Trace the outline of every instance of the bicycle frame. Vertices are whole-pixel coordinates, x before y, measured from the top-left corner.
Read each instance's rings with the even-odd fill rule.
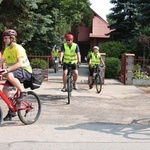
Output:
[[[17,112],[19,118],[21,122],[25,124],[26,125],[32,124],[37,121],[40,115],[41,109],[41,105],[40,100],[36,94],[32,91],[27,91],[27,97],[20,102],[18,104],[18,97],[20,96],[20,92],[18,89],[14,92],[13,96],[8,96],[4,94],[2,90],[0,90],[0,96],[7,105],[10,111],[15,112]],[[5,83],[0,83],[0,85],[6,86],[10,86],[14,87],[11,85],[9,85]],[[1,117],[0,120],[2,118],[2,114],[1,113]],[[33,100],[35,101],[32,101]]]
[[[101,67],[100,65],[96,65],[96,69],[95,67],[94,72],[93,79],[95,79],[95,77],[98,73],[101,77],[100,71],[101,72],[100,66]]]
[[[17,99],[20,92],[19,91],[18,89],[14,95],[14,100],[9,99],[12,98],[8,96],[3,93],[1,89],[0,92],[0,96],[7,105],[11,110],[12,112],[13,110],[13,112],[17,110],[16,105],[16,99]],[[11,86],[13,85],[9,85],[4,83],[0,83],[0,85],[7,86]]]
[[[68,69],[67,80],[69,77],[72,85],[73,83],[73,74],[72,67],[70,65]],[[73,90],[71,89],[70,89],[71,91]],[[71,87],[72,87],[72,86],[71,85]]]
[[[7,105],[9,109],[13,112],[17,111],[18,110],[28,110],[32,109],[32,106],[30,105],[30,108],[27,108],[22,106],[18,106],[17,104],[17,100],[20,94],[20,92],[18,89],[16,92],[13,96],[13,97],[6,96],[2,91],[1,89],[0,91],[0,96]],[[0,85],[7,86],[12,86],[13,88],[13,86],[8,84],[2,83],[0,83]],[[28,106],[29,104],[27,101],[23,101],[24,106]]]

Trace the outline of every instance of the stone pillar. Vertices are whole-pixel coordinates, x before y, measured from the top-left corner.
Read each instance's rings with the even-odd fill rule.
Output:
[[[125,56],[124,54],[122,58],[121,69],[121,82],[125,84],[126,85],[132,85],[133,83],[133,79],[134,71],[133,73],[134,65],[134,59],[135,55],[133,54],[125,54]]]
[[[102,82],[104,85],[105,73],[105,68],[103,67],[101,71]],[[100,53],[103,60],[105,63],[106,54],[107,53]]]

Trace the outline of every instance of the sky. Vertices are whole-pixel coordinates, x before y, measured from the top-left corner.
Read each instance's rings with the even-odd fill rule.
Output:
[[[106,20],[106,15],[110,13],[109,9],[112,7],[112,3],[111,5],[110,0],[90,0],[91,4],[92,2],[91,8],[105,20]]]

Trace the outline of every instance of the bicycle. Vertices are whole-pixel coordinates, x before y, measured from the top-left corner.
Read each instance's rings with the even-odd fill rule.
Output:
[[[99,65],[95,65],[94,71],[92,84],[94,85],[95,84],[96,85],[96,89],[97,93],[100,93],[102,89],[102,80],[101,71],[101,67],[103,67],[103,65],[97,64]],[[89,76],[88,78],[88,85],[89,83]]]
[[[54,72],[56,73],[58,70],[58,65],[59,61],[57,57],[55,57],[54,60]]]
[[[19,103],[18,104],[17,100],[19,97],[20,92],[17,88],[16,90],[12,96],[8,96],[4,94],[2,90],[0,90],[0,96],[7,105],[10,111],[13,112],[17,112],[19,118],[21,122],[27,125],[35,123],[38,119],[40,115],[41,111],[41,103],[39,98],[35,92],[31,91],[27,91],[27,95],[25,99],[24,99]],[[9,84],[4,83],[0,83],[1,86],[7,86],[11,89],[10,90],[14,88],[14,86]],[[0,113],[1,114],[0,118],[2,121],[2,113]],[[0,73],[2,73],[1,71]]]

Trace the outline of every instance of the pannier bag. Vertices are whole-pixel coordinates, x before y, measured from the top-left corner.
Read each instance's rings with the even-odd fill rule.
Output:
[[[43,81],[43,75],[39,73],[32,73],[31,78],[29,81],[24,81],[23,84],[25,88],[29,88],[30,86],[31,90],[33,90],[39,88],[40,88],[41,85]]]

